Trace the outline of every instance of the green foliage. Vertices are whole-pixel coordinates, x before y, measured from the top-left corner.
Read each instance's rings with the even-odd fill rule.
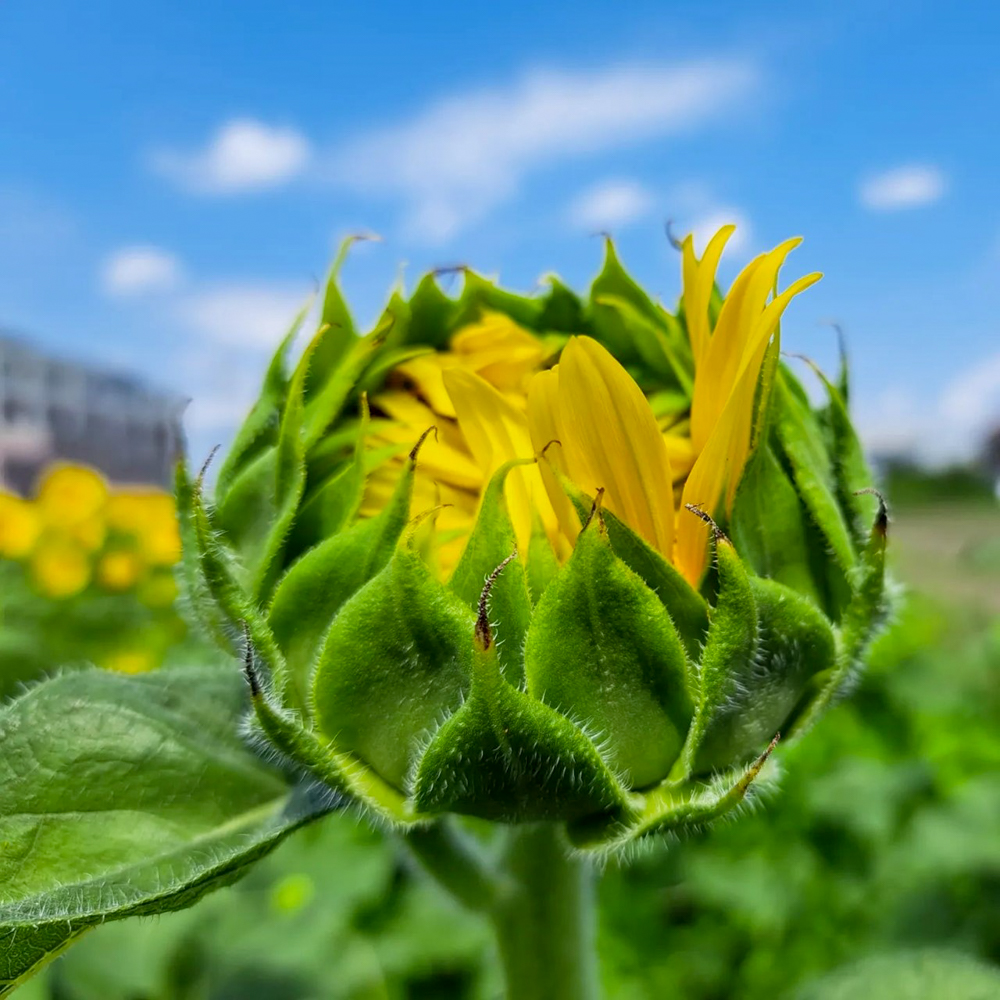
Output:
[[[0,994],[45,963],[71,941],[96,924],[127,916],[188,907],[210,889],[225,885],[319,809],[305,789],[293,790],[281,774],[261,764],[238,737],[237,723],[246,702],[237,676],[215,670],[174,670],[132,679],[96,671],[67,674],[37,685],[4,708],[0,717],[0,737],[3,747],[0,804]]]

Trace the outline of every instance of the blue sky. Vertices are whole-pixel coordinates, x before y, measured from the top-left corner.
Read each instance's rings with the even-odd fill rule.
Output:
[[[696,3],[401,4],[234,3],[9,0],[0,7],[0,326],[23,332],[54,352],[122,367],[193,398],[188,417],[194,451],[225,439],[254,390],[263,359],[291,314],[323,273],[340,236],[362,228],[384,238],[356,250],[344,274],[360,319],[371,320],[403,263],[411,277],[430,266],[464,261],[526,291],[548,270],[583,288],[601,262],[596,228],[614,232],[627,266],[669,304],[679,291],[679,261],[662,234],[665,217],[701,234],[719,221],[737,221],[740,234],[722,272],[726,282],[751,255],[793,234],[806,237],[785,271],[787,279],[817,268],[827,277],[792,305],[785,326],[785,346],[834,364],[833,337],[823,321],[836,318],[848,331],[855,373],[857,418],[874,448],[909,447],[934,460],[967,453],[1000,410],[1000,144],[995,110],[1000,104],[1000,6],[986,2]]]

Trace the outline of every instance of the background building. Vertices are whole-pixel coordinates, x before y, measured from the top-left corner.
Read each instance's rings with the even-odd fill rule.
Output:
[[[187,402],[183,397],[153,389],[136,378],[46,356],[21,338],[0,332],[0,487],[22,493],[30,492],[41,469],[59,459],[92,465],[113,482],[171,486],[174,460],[184,446],[180,417]]]

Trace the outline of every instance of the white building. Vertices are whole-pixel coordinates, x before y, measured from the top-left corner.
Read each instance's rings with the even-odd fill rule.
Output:
[[[18,338],[0,333],[0,488],[29,493],[41,468],[58,459],[93,465],[113,482],[171,486],[174,461],[184,448],[180,417],[187,402],[182,397],[154,390],[135,378],[48,357]]]

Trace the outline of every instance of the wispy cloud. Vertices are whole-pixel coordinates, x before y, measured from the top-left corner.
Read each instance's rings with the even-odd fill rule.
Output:
[[[299,284],[258,284],[242,283],[210,285],[179,302],[178,313],[181,320],[196,333],[216,344],[227,347],[258,351],[275,347],[308,297],[311,289]]]
[[[902,454],[933,464],[970,459],[974,456],[989,430],[1000,422],[1000,353],[981,359],[961,370],[950,379],[936,396],[921,398],[901,386],[890,386],[860,409],[857,422],[863,439],[869,449],[878,454]]]
[[[863,206],[876,211],[891,211],[918,207],[936,202],[943,197],[947,189],[947,179],[943,171],[936,166],[927,164],[911,164],[897,167],[871,176],[863,180],[859,188],[859,196]]]
[[[174,290],[181,283],[182,269],[179,259],[171,253],[155,246],[145,245],[123,247],[110,255],[105,261],[101,269],[100,280],[103,291],[111,297],[127,297]]]
[[[568,211],[569,222],[575,227],[588,230],[620,229],[636,221],[652,211],[655,199],[652,192],[635,180],[614,179],[602,182],[587,189],[571,202]]]
[[[511,86],[463,93],[431,104],[413,118],[360,135],[332,154],[326,167],[333,182],[364,194],[402,199],[405,207],[404,230],[409,237],[429,243],[443,243],[514,195],[525,177],[534,171],[571,158],[596,154],[692,130],[739,104],[757,88],[761,79],[755,64],[740,58],[716,58],[670,66],[625,65],[590,73],[538,71],[525,74]]]
[[[207,195],[226,195],[258,191],[283,185],[302,173],[308,164],[311,156],[311,144],[302,133],[291,127],[273,126],[251,119],[233,119],[221,125],[203,149],[184,151],[173,149],[159,149],[150,154],[150,166],[156,171],[191,192]]]

